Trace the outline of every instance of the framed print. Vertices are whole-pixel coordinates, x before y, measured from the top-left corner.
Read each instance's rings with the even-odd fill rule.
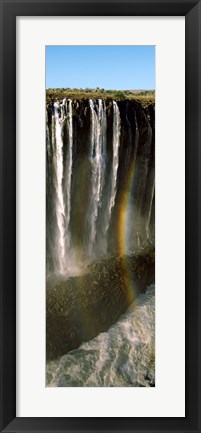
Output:
[[[200,253],[199,206],[200,184],[200,49],[200,2],[89,2],[62,2],[37,1],[13,2],[1,1],[2,30],[1,145],[2,174],[1,191],[1,349],[1,431],[170,431],[200,432],[199,404],[200,392],[200,284],[199,269]]]
[[[133,82],[133,72],[132,59],[139,67],[146,68],[143,61],[147,60],[148,79],[154,84],[154,46],[87,45],[61,46],[48,46],[46,48],[47,132],[46,229],[46,282],[47,286],[46,305],[46,387],[53,387],[155,387],[154,342],[154,283],[155,279],[154,248],[155,148],[154,90],[138,91],[120,90],[128,84],[130,68],[130,87]],[[58,55],[62,60],[61,68],[65,71],[64,58],[67,66],[71,63],[72,78],[68,78],[69,84],[82,61],[82,79],[93,71],[91,78],[92,88],[70,88],[57,91],[48,85],[56,62],[58,71]],[[120,72],[116,76],[117,82],[114,90],[109,89],[114,82],[114,64]],[[104,88],[94,87],[97,82],[102,83],[103,77],[108,77]],[[144,330],[133,323],[137,318],[137,310]],[[57,362],[68,364],[63,375]],[[119,81],[125,71],[124,83]],[[142,88],[148,88],[149,84],[141,84]],[[57,304],[62,305],[61,310],[57,310]]]

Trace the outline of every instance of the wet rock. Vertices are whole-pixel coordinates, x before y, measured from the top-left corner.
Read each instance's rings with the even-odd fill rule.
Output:
[[[46,353],[47,359],[54,359],[78,347],[83,341],[87,341],[93,338],[99,333],[105,331],[112,325],[134,300],[140,292],[144,292],[148,284],[151,284],[155,278],[155,261],[154,248],[151,248],[147,251],[142,251],[129,256],[119,257],[114,257],[93,263],[88,268],[88,273],[81,276],[70,278],[49,291],[47,295],[46,310]]]

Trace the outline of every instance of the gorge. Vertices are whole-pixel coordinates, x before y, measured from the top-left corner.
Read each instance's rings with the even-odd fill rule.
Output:
[[[47,286],[46,319],[46,349],[47,359],[55,359],[79,347],[81,343],[94,338],[100,333],[108,330],[135,300],[139,293],[144,293],[149,285],[155,281],[155,110],[154,103],[144,105],[135,100],[104,98],[87,98],[82,99],[68,98],[49,100],[46,107],[46,267]]]

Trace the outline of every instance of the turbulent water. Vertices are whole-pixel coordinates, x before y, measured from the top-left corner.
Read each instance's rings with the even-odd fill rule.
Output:
[[[83,343],[79,348],[58,359],[47,364],[47,386],[67,387],[76,386],[101,387],[126,387],[130,386],[141,387],[146,387],[155,386],[155,286],[151,285],[144,294],[139,295],[135,303],[131,305],[124,315],[106,332],[100,334],[95,338],[87,343]]]

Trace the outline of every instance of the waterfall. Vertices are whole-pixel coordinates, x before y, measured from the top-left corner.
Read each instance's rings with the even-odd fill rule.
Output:
[[[103,236],[102,243],[104,252],[108,251],[107,250],[107,237],[111,216],[112,210],[115,204],[116,193],[117,177],[118,168],[119,162],[119,151],[120,141],[121,125],[120,114],[119,109],[117,103],[113,100],[113,135],[112,146],[113,150],[112,157],[112,162],[110,178],[110,185],[107,204],[104,211],[105,212],[104,219]]]
[[[106,143],[106,109],[105,104],[100,98],[98,101],[98,108],[94,101],[91,98],[89,101],[91,113],[91,136],[90,159],[92,176],[91,177],[91,205],[89,209],[89,213],[88,217],[89,221],[89,231],[90,229],[88,251],[90,257],[92,257],[94,253],[94,248],[95,246],[98,212],[101,205],[102,192],[104,183],[105,161]]]
[[[50,156],[50,150],[51,152],[50,148],[51,150],[50,137],[49,131],[48,118],[48,114],[46,109],[46,139],[47,155],[49,160]]]
[[[111,192],[109,204],[109,219],[110,221],[111,211],[113,207],[114,207],[116,194],[117,174],[118,167],[119,161],[119,155],[120,135],[120,130],[121,126],[120,121],[120,114],[119,109],[117,104],[114,100],[113,103],[113,154],[112,173],[112,177]]]
[[[70,239],[71,237],[69,227],[71,211],[71,189],[72,169],[72,165],[73,137],[73,115],[72,104],[72,100],[68,99],[68,107],[67,106],[67,101],[66,104],[66,108],[68,108],[67,120],[68,140],[68,149],[66,165],[66,247],[67,253],[69,252],[70,244]]]
[[[70,246],[70,229],[69,229],[71,210],[71,190],[72,168],[73,131],[72,112],[72,100],[63,99],[62,103],[55,102],[53,106],[52,123],[52,143],[53,165],[52,173],[55,190],[55,198],[54,196],[55,207],[56,225],[54,237],[54,253],[53,253],[55,265],[58,273],[62,274],[66,273],[68,261],[68,254]],[[48,158],[50,153],[49,148],[49,131],[47,130],[47,144]],[[68,144],[65,161],[64,158],[64,146]],[[67,137],[67,143],[64,142],[64,137]]]
[[[61,117],[59,117],[59,103],[55,102],[54,104],[55,114],[54,118],[55,124],[55,172],[56,202],[56,213],[57,225],[56,248],[56,253],[58,260],[58,269],[60,273],[64,273],[65,267],[65,205],[62,185],[63,181],[63,130],[64,122],[63,111]]]
[[[119,224],[123,205],[127,214],[125,240],[131,251],[135,245],[139,245],[146,238],[150,239],[154,230],[152,214],[154,198],[154,159],[151,154],[154,150],[154,143],[152,139],[152,113],[147,112],[141,107],[130,101],[117,102],[113,100],[93,99],[75,101],[66,98],[61,101],[50,102],[47,108],[46,119],[47,175],[47,244],[47,267],[49,274],[67,276],[74,275],[89,262],[107,255],[118,253]],[[133,172],[132,184],[129,179]],[[125,197],[130,198],[126,202]]]

